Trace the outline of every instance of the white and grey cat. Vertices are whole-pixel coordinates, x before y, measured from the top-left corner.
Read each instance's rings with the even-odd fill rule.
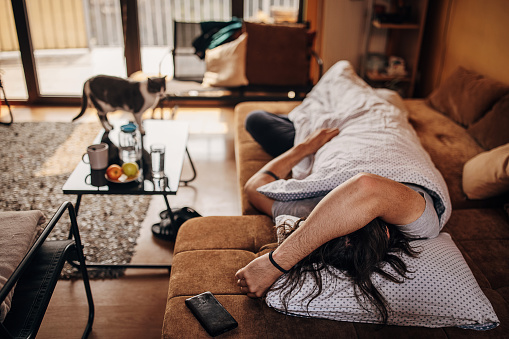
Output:
[[[84,84],[81,111],[73,120],[73,121],[81,117],[89,106],[89,101],[97,110],[98,116],[102,125],[106,131],[110,131],[114,128],[109,122],[107,118],[107,113],[120,110],[132,113],[139,128],[141,133],[145,133],[143,128],[141,119],[143,113],[147,110],[155,107],[165,92],[166,88],[166,84],[165,77],[153,77],[143,81],[136,81],[113,76],[101,75],[97,75],[87,80]]]

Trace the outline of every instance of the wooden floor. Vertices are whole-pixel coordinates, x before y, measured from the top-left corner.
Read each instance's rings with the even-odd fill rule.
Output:
[[[197,170],[197,178],[186,187],[181,187],[176,195],[169,198],[172,207],[191,206],[204,216],[219,215],[240,215],[240,208],[236,178],[233,139],[233,109],[182,108],[177,111],[175,120],[190,122],[190,132],[188,148]],[[160,338],[169,280],[168,270],[128,269],[124,277],[117,279],[92,281],[92,291],[95,304],[95,319],[92,332],[89,338],[144,338]],[[80,338],[85,325],[88,311],[82,280],[72,281],[60,280],[57,286],[37,338]],[[136,253],[133,259],[134,263],[164,263],[171,264],[173,244],[153,238],[149,227],[154,223],[159,221],[159,212],[164,209],[164,199],[159,196],[154,196],[151,203],[137,243]],[[76,107],[49,107],[39,108],[13,107],[14,122],[33,121],[70,121],[80,110]],[[90,121],[100,124],[94,110],[89,109],[85,115],[76,122]],[[192,173],[188,163],[185,163],[182,178],[190,177]],[[2,107],[1,120],[6,121],[6,107]],[[119,112],[111,115],[110,119],[125,115]],[[170,112],[164,112],[168,117]],[[70,196],[71,202],[75,198]]]

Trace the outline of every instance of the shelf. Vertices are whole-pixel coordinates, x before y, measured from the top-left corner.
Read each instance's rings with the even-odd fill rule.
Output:
[[[390,76],[386,74],[371,72],[367,72],[366,75],[369,80],[376,81],[387,81],[396,80],[406,82],[410,82],[411,78],[408,76]]]
[[[416,23],[403,23],[399,24],[391,23],[382,23],[378,20],[374,20],[372,23],[373,26],[380,29],[419,29],[420,25]]]

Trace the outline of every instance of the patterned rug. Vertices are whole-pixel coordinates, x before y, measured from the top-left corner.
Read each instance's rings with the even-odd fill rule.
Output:
[[[14,123],[10,126],[0,126],[0,173],[2,173],[0,196],[0,211],[41,210],[49,220],[63,201],[76,202],[76,195],[63,195],[62,187],[88,147],[102,128],[96,123],[84,123],[80,124],[43,122],[31,123]],[[141,225],[145,217],[151,198],[147,196],[84,195],[81,202],[78,223],[87,262],[128,263],[132,258]],[[68,234],[70,224],[66,213],[51,234],[53,239],[66,239]],[[89,271],[91,278],[113,278],[123,275],[123,269],[104,270],[100,268]],[[82,276],[70,265],[66,264],[61,278],[73,278]]]

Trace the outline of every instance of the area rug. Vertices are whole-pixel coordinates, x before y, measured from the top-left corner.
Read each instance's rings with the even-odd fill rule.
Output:
[[[101,129],[100,123],[73,123],[31,122],[29,123],[14,123],[10,126],[0,126],[0,170],[1,176],[0,211],[41,210],[49,220],[64,201],[76,202],[76,195],[64,195],[61,188],[70,174],[79,162],[88,145],[92,144],[94,139]],[[132,258],[141,225],[145,217],[150,201],[149,196],[83,195],[81,202],[78,219],[78,223],[87,262],[128,263]],[[67,239],[70,224],[66,213],[51,234],[52,239]],[[123,269],[94,269],[89,271],[91,278],[113,278],[123,275]],[[61,278],[73,278],[82,276],[77,270],[67,263]]]

